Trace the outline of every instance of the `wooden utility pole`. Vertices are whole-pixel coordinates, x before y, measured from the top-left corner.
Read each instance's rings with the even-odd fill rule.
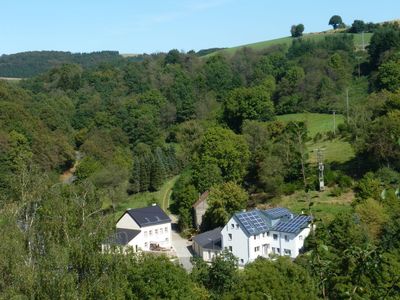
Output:
[[[346,88],[346,104],[347,124],[349,124],[349,90],[350,89]]]
[[[336,135],[336,112],[334,109],[333,114],[333,133],[335,137]]]

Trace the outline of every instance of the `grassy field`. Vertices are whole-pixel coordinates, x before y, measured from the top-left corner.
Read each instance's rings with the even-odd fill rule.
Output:
[[[254,50],[260,50],[276,45],[286,45],[288,46],[292,44],[293,38],[289,36],[286,37],[265,41],[258,42],[225,49],[214,52],[205,56],[205,57],[213,55],[217,53],[233,54],[236,51],[241,48],[246,47],[250,48]],[[317,41],[321,40],[330,35],[339,35],[344,33],[335,33],[332,31],[325,32],[304,34],[303,39],[307,39]],[[352,34],[354,37],[354,43],[357,49],[358,48],[362,47],[362,34]],[[372,35],[372,33],[364,33],[364,41],[365,45],[368,45]]]
[[[354,193],[351,191],[344,193],[338,197],[331,197],[331,191],[328,187],[324,192],[312,191],[307,195],[304,191],[300,191],[288,196],[284,196],[280,198],[274,199],[272,203],[279,206],[286,207],[296,213],[300,213],[303,211],[308,214],[308,206],[309,202],[314,203],[311,207],[311,212],[315,218],[323,220],[328,222],[334,218],[338,213],[348,211],[351,209],[351,203],[354,198]]]
[[[309,113],[298,113],[296,114],[289,114],[278,116],[277,115],[277,119],[284,122],[295,121],[302,121],[306,122],[308,129],[309,137],[313,138],[317,133],[325,133],[329,131],[333,131],[334,125],[333,119],[333,115],[329,114]],[[340,124],[344,123],[344,119],[343,115],[336,114],[336,127]]]
[[[147,192],[135,194],[131,196],[125,201],[119,204],[116,210],[116,215],[120,216],[126,209],[133,208],[139,208],[147,206],[153,203],[159,204],[164,210],[168,212],[169,200],[171,195],[172,189],[175,183],[179,176],[176,176],[165,182],[159,191],[153,192]]]
[[[328,162],[336,162],[343,163],[353,158],[355,154],[350,144],[346,141],[339,139],[328,140],[324,138],[315,142],[312,140],[307,143],[307,145],[309,152],[309,158],[311,163],[316,163],[316,154],[314,150],[320,148],[324,149],[324,159]],[[318,133],[323,134],[333,130],[333,115],[329,114],[307,113],[301,113],[297,114],[290,114],[279,116],[276,118],[284,122],[295,121],[305,121],[309,132],[309,137],[312,138]],[[344,115],[336,114],[336,126],[344,122]]]

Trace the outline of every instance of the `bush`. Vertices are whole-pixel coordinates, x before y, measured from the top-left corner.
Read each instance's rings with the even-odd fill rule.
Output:
[[[353,184],[353,181],[351,177],[343,174],[341,173],[339,173],[336,181],[340,188],[347,189],[347,188],[351,188]]]
[[[321,140],[323,137],[323,135],[319,132],[314,136],[313,141],[314,143]]]
[[[343,190],[341,187],[337,186],[336,186],[331,190],[330,195],[330,196],[337,197],[339,197],[341,194],[342,196]]]

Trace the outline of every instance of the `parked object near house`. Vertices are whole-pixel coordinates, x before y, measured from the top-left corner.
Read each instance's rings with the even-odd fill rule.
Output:
[[[208,205],[207,200],[209,195],[209,191],[207,191],[200,195],[200,196],[198,200],[193,204],[194,220],[194,224],[197,229],[199,229],[202,223],[203,219],[205,213],[208,208]]]
[[[222,239],[222,248],[227,249],[233,253],[239,260],[239,265],[243,265],[254,260],[258,257],[268,257],[273,254],[294,258],[298,256],[300,251],[303,246],[305,238],[309,235],[311,227],[311,217],[304,215],[296,215],[285,208],[273,208],[266,210],[254,210],[246,212],[235,213],[221,231]]]
[[[115,234],[105,241],[102,245],[102,250],[105,251],[112,245],[116,245],[123,249],[130,247],[135,251],[166,250],[170,250],[171,246],[171,220],[165,212],[157,205],[151,205],[153,206],[135,209],[128,209],[117,222]]]
[[[203,258],[203,260],[207,262],[211,262],[216,255],[221,252],[221,233],[222,227],[217,228],[200,234],[194,237],[192,247],[193,251],[199,256]]]

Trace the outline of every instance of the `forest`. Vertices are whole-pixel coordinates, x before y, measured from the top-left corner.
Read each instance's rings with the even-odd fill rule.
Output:
[[[331,299],[400,299],[400,27],[395,24],[383,24],[375,27],[367,49],[356,49],[352,35],[333,34],[317,41],[294,38],[290,46],[277,45],[258,51],[243,47],[232,54],[210,53],[202,57],[193,52],[184,53],[177,50],[145,56],[139,62],[119,57],[115,64],[115,53],[103,53],[110,61],[88,56],[70,60],[38,75],[18,82],[0,81],[0,234],[0,299],[294,299]],[[184,236],[194,233],[190,208],[202,192],[211,191],[203,231],[225,224],[234,212],[247,208],[272,206],[302,194],[306,198],[298,209],[314,216],[315,231],[306,239],[304,252],[294,262],[282,256],[273,260],[259,259],[238,270],[236,258],[226,251],[209,265],[195,258],[191,274],[164,256],[100,254],[100,244],[112,231],[117,217],[127,206],[144,205],[135,202],[136,197],[156,192],[173,178],[170,211],[179,216],[179,228]],[[351,195],[347,205],[337,212],[327,206],[325,215],[318,212],[313,194],[318,192],[318,169],[311,156],[309,142],[339,141],[350,144],[353,156],[346,160],[327,162],[325,180],[333,203],[340,195]],[[301,120],[284,120],[285,116],[303,113],[333,114],[343,115],[343,121],[333,130],[312,134],[309,123]],[[59,175],[76,164],[75,180],[70,185],[60,182]],[[28,76],[16,70],[8,76]],[[350,91],[350,102],[346,105],[346,91]]]
[[[29,51],[8,55],[4,54],[0,56],[0,77],[23,78],[35,76],[54,68],[59,67],[63,64],[70,63],[77,64],[85,68],[95,67],[101,63],[108,63],[117,64],[123,60],[119,53],[116,51],[104,51],[88,53],[75,53],[60,51]]]

